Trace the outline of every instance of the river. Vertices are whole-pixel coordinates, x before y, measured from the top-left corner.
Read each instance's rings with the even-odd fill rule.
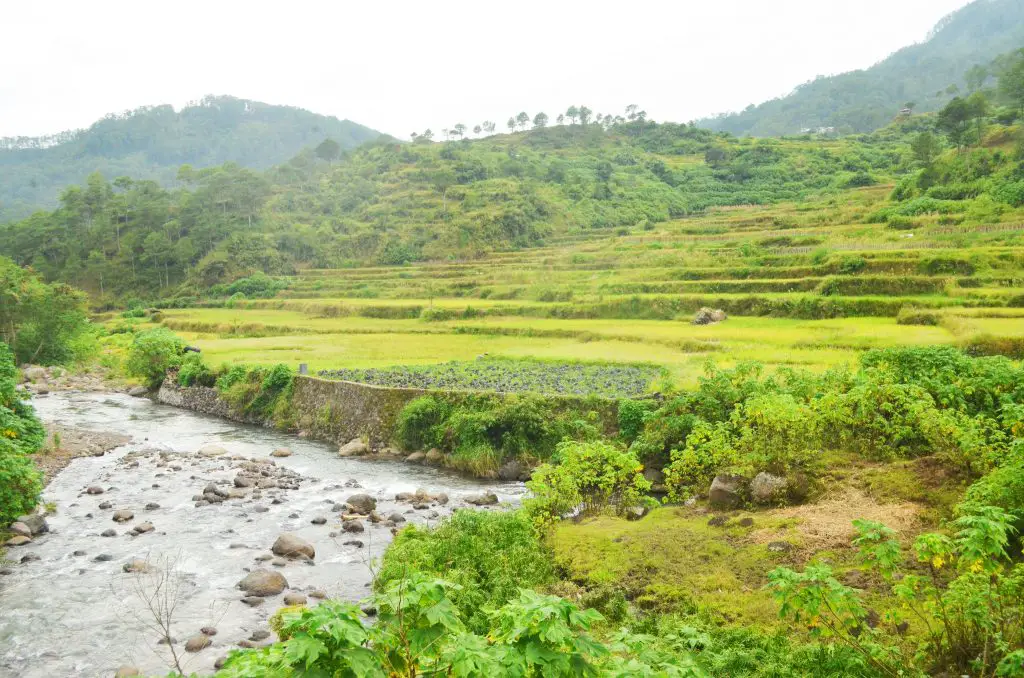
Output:
[[[375,496],[381,516],[399,512],[411,523],[433,523],[464,504],[463,498],[489,489],[503,502],[518,502],[524,490],[521,483],[479,482],[435,469],[401,462],[339,457],[334,446],[202,415],[121,394],[64,392],[34,397],[33,402],[42,419],[63,425],[130,435],[134,441],[101,457],[75,458],[45,489],[42,501],[56,504],[56,512],[47,518],[51,530],[29,545],[9,549],[10,573],[0,578],[0,676],[51,678],[58,676],[112,676],[120,665],[134,665],[147,675],[165,675],[170,668],[170,656],[144,607],[140,589],[159,578],[124,573],[123,564],[137,557],[160,565],[170,576],[179,592],[172,633],[187,672],[211,673],[215,660],[257,632],[266,631],[268,617],[284,604],[280,594],[253,608],[243,603],[235,584],[254,568],[263,567],[283,573],[292,592],[358,601],[370,591],[372,559],[379,557],[393,536],[388,525],[366,522],[363,534],[341,532],[339,515],[331,506],[358,492]],[[297,489],[238,490],[246,496],[196,508],[194,499],[213,481],[228,489],[244,458],[263,461],[279,446],[292,449],[291,457],[273,459],[276,467],[302,476]],[[283,532],[294,533],[316,546],[313,565],[293,560],[280,567],[266,559],[273,541]],[[409,503],[395,501],[395,494],[421,489],[450,496],[448,504],[416,509]],[[211,646],[195,654],[182,652],[185,642],[209,625],[218,629]],[[211,443],[225,447],[228,455],[204,458],[196,450]],[[115,510],[130,509],[135,518],[120,524],[111,519]],[[144,521],[152,524],[153,531],[133,536],[129,531]],[[20,563],[25,554],[38,556],[38,560]],[[103,489],[103,494],[86,494],[89,487]],[[324,525],[311,524],[314,518],[327,518]],[[100,536],[112,528],[117,536]]]

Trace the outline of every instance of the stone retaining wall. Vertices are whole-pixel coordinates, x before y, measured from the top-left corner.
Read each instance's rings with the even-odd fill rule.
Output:
[[[292,403],[296,416],[296,430],[307,437],[328,442],[343,443],[359,437],[375,448],[388,446],[395,431],[399,414],[407,403],[423,395],[433,394],[449,398],[502,397],[496,394],[476,394],[464,392],[439,392],[420,389],[382,387],[344,381],[328,380],[306,376],[295,376]],[[166,380],[157,394],[157,400],[162,403],[246,423],[269,426],[273,423],[236,413],[219,395],[216,389],[207,387],[180,387]],[[583,408],[598,412],[602,426],[609,435],[617,429],[617,402],[553,396],[549,399],[554,412],[566,408]]]

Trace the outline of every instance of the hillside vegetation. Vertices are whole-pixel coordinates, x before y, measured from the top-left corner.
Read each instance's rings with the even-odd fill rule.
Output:
[[[869,132],[887,124],[907,105],[919,112],[935,111],[942,107],[953,93],[970,93],[980,88],[995,74],[992,62],[997,56],[1024,45],[1024,4],[1017,0],[977,0],[940,21],[924,42],[901,49],[883,61],[868,68],[832,76],[822,76],[801,85],[788,95],[749,107],[742,112],[725,114],[698,122],[702,126],[739,135],[768,136],[797,134],[806,129],[834,128],[837,133]]]
[[[379,133],[356,123],[287,106],[277,106],[225,96],[210,96],[176,111],[169,105],[147,107],[108,116],[84,130],[76,130],[45,137],[11,137],[0,139],[0,222],[21,218],[40,208],[52,208],[66,185],[83,182],[91,172],[99,172],[111,179],[122,176],[173,185],[180,165],[187,164],[200,168],[231,162],[253,169],[263,169],[285,161],[303,148],[330,138],[345,150],[378,137]]]

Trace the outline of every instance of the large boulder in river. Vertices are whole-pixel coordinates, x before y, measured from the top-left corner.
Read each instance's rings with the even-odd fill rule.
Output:
[[[260,597],[266,597],[278,595],[288,586],[286,579],[279,572],[263,569],[257,569],[247,575],[236,586],[251,596]]]
[[[276,449],[272,451],[270,456],[280,458],[290,457],[292,454],[292,450],[286,447],[282,447]]]
[[[470,504],[478,506],[493,505],[498,504],[499,501],[497,496],[493,492],[484,492],[478,495],[472,495],[465,498],[465,501]]]
[[[213,444],[206,444],[199,448],[196,455],[203,457],[217,457],[228,453],[227,449],[219,445]]]
[[[445,455],[439,450],[435,448],[431,448],[425,455],[423,459],[423,463],[433,466],[439,466],[444,463]]]
[[[20,522],[16,522],[11,525],[9,529],[14,535],[29,538],[33,535],[32,534],[31,529],[24,523]]]
[[[529,471],[517,460],[510,460],[498,469],[498,478],[504,481],[515,481],[528,479],[529,475]]]
[[[275,555],[293,558],[304,557],[311,559],[315,558],[315,549],[312,544],[294,534],[288,533],[283,533],[277,539],[273,545],[271,550]]]
[[[373,497],[367,494],[356,494],[349,497],[345,502],[356,512],[365,515],[369,514],[376,509],[377,502]]]
[[[347,443],[339,447],[339,457],[361,456],[366,454],[370,451],[368,445],[360,439],[356,438],[351,440]]]
[[[49,528],[45,519],[43,516],[37,513],[20,516],[16,521],[27,526],[33,536],[48,532]]]
[[[748,491],[748,481],[743,476],[724,474],[720,474],[714,478],[709,491],[709,500],[711,507],[719,509],[735,509],[743,505]]]

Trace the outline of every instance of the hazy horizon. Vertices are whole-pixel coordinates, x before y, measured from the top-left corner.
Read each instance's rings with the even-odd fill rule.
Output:
[[[627,104],[637,103],[655,120],[686,121],[743,108],[783,95],[812,78],[869,67],[904,46],[922,41],[938,19],[967,4],[968,0],[867,0],[855,11],[810,0],[790,0],[772,5],[750,0],[725,0],[701,7],[672,6],[653,11],[529,2],[504,12],[461,1],[435,3],[433,13],[417,13],[424,5],[391,1],[353,8],[315,2],[292,2],[286,15],[232,2],[202,4],[188,0],[165,10],[115,0],[86,6],[68,2],[41,2],[8,8],[9,25],[39,29],[13,32],[0,47],[0,56],[9,66],[0,87],[0,136],[39,136],[87,126],[106,115],[149,105],[171,104],[177,108],[212,93],[302,108],[350,120],[401,138],[429,127],[436,133],[461,121],[470,127],[490,118],[502,131],[509,114],[544,111],[553,118],[571,104],[586,104],[596,113],[621,113]]]

